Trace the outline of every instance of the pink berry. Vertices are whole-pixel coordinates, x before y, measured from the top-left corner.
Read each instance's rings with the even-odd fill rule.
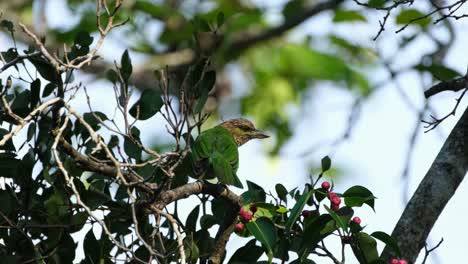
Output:
[[[311,211],[307,210],[303,210],[305,211],[302,211],[302,216],[305,217],[305,218],[310,216],[311,215]]]
[[[254,215],[257,210],[257,208],[255,204],[253,203],[251,203],[249,207],[250,210]]]
[[[357,217],[355,217],[351,220],[359,225],[361,224],[361,219],[360,218],[356,216]]]
[[[253,217],[253,216],[250,212],[246,211],[242,208],[241,208],[239,213],[241,217],[242,220],[246,222],[249,222]]]
[[[331,201],[334,197],[337,197],[336,193],[332,192],[330,192],[328,196],[328,197]]]
[[[244,228],[244,224],[242,223],[237,223],[235,226],[235,232],[241,232]]]
[[[341,201],[341,198],[337,196],[333,197],[331,200],[332,204],[340,205]]]
[[[392,259],[391,259],[390,263],[393,264],[399,264],[399,260],[395,258],[394,258]]]
[[[321,187],[327,191],[330,189],[331,185],[328,181],[324,181],[321,185]]]
[[[400,259],[398,263],[399,264],[407,264],[407,261],[403,259]]]

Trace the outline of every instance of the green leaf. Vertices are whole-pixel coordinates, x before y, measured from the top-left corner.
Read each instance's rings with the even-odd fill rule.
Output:
[[[279,199],[286,202],[287,200],[287,196],[288,192],[284,185],[280,184],[276,184],[275,187],[275,189]]]
[[[375,8],[379,8],[384,7],[385,3],[391,1],[389,0],[369,0],[368,5],[371,7]]]
[[[344,231],[346,232],[348,228],[348,222],[345,221],[332,210],[326,205],[324,205],[324,206],[326,210],[330,215],[336,222],[339,227]]]
[[[218,28],[222,26],[224,24],[225,20],[225,16],[223,12],[219,12],[217,16],[217,24]]]
[[[366,188],[362,186],[357,185],[350,188],[344,192],[342,196],[347,207],[359,207],[363,205],[363,204],[367,204],[368,205],[374,210],[374,205],[375,199],[376,197]]]
[[[79,31],[81,32],[78,32],[75,38],[75,44],[79,44],[79,45],[84,47],[85,46],[89,46],[92,44],[93,40],[93,38],[88,32],[84,31]]]
[[[263,249],[260,247],[256,245],[256,241],[257,240],[253,239],[246,244],[242,247],[241,247],[233,254],[228,263],[229,264],[251,263],[256,263],[263,253]]]
[[[312,222],[305,227],[303,238],[300,251],[308,254],[310,250],[316,247],[317,243],[329,234],[331,234],[336,228],[335,222],[331,216],[327,214],[323,214],[318,217],[314,218]],[[304,259],[307,255],[302,254]]]
[[[41,83],[40,79],[36,79],[31,83],[30,88],[31,91],[30,96],[31,109],[32,109],[36,106],[39,101],[41,85]]]
[[[15,32],[14,31],[14,26],[13,22],[12,22],[8,20],[3,20],[0,22],[0,26],[4,28],[10,32],[11,33]]]
[[[301,195],[301,196],[292,209],[290,214],[288,220],[285,225],[287,230],[290,230],[295,223],[302,212],[303,209],[307,202],[310,198],[313,192],[313,190],[309,190]]]
[[[86,235],[84,239],[83,246],[84,252],[86,257],[85,258],[87,261],[87,263],[100,263],[100,245],[97,240],[93,232],[93,228],[91,228]]]
[[[396,23],[400,25],[415,24],[420,26],[424,28],[425,27],[430,24],[432,18],[428,17],[422,18],[423,17],[427,15],[416,9],[408,9],[406,10],[402,10],[396,17]]]
[[[211,28],[209,24],[205,19],[198,16],[196,16],[193,21],[194,26],[197,31],[206,32],[210,32],[211,30]]]
[[[326,157],[322,158],[321,163],[322,172],[328,171],[331,167],[331,158],[330,160],[329,156],[324,156]]]
[[[28,125],[27,136],[27,141],[29,141],[33,138],[36,133],[36,123],[30,123],[29,127]]]
[[[139,120],[145,120],[150,118],[154,115],[160,110],[163,105],[163,101],[160,95],[156,90],[152,89],[147,89],[142,92],[140,99],[130,108],[129,112],[131,116]]]
[[[194,208],[187,217],[185,227],[186,232],[188,232],[195,233],[197,220],[199,215],[200,204],[194,207]]]
[[[128,50],[125,50],[121,58],[121,69],[120,69],[122,77],[125,81],[127,81],[132,73],[132,65],[131,60],[129,55]]]
[[[357,243],[362,253],[362,256],[366,259],[366,263],[370,263],[379,259],[377,248],[377,243],[375,239],[370,236],[367,233],[361,232],[356,235],[357,239]]]
[[[425,66],[421,64],[417,64],[414,68],[419,71],[422,72],[426,71],[432,74],[434,78],[439,79],[437,80],[447,81],[461,76],[461,74],[455,70],[439,64],[432,64],[429,66]]]
[[[275,227],[273,223],[267,218],[261,217],[255,220],[257,221],[252,221],[246,224],[248,231],[253,234],[256,239],[261,242],[266,249],[270,264],[273,256],[273,248],[276,242],[277,238],[277,232]]]
[[[124,148],[125,152],[128,156],[137,160],[140,160],[141,158],[141,150],[138,145],[133,142],[132,140],[127,137],[125,137],[124,142]]]
[[[190,263],[197,263],[198,258],[200,257],[200,253],[197,244],[191,239],[185,239],[184,242],[185,255],[188,257],[189,257]]]
[[[48,83],[45,87],[42,94],[42,97],[46,97],[50,95],[57,87],[57,85],[53,83]]]
[[[217,219],[212,215],[211,215],[205,214],[207,215],[203,215],[200,219],[200,224],[202,229],[208,229],[212,227],[213,225],[217,224]]]
[[[392,237],[384,232],[380,231],[376,231],[371,234],[371,236],[383,242],[387,246],[391,248],[397,255],[397,256],[401,257],[401,252],[396,240]]]
[[[333,22],[346,22],[361,21],[365,22],[367,21],[366,17],[361,14],[360,12],[351,10],[336,10],[335,13],[333,20]]]
[[[57,84],[61,82],[61,78],[52,64],[44,59],[38,56],[34,56],[36,57],[30,57],[28,58],[31,63],[32,63],[43,78],[55,84]]]
[[[265,202],[266,198],[266,194],[263,188],[253,182],[247,180],[247,183],[248,191],[242,194],[242,199],[243,197],[244,204],[253,203]]]

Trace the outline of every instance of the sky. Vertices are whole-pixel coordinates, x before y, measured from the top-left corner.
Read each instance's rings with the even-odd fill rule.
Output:
[[[291,189],[308,181],[310,163],[318,164],[323,156],[330,155],[333,165],[341,169],[342,174],[335,182],[335,190],[341,192],[354,185],[363,185],[369,189],[377,196],[375,213],[368,207],[359,208],[356,213],[362,220],[367,232],[384,231],[390,234],[404,208],[403,195],[405,188],[401,177],[406,158],[409,140],[417,120],[417,116],[405,102],[392,84],[382,87],[363,102],[361,114],[352,131],[352,136],[336,148],[325,147],[315,148],[319,142],[331,142],[339,136],[345,127],[350,107],[354,99],[352,94],[330,84],[323,84],[310,91],[305,98],[304,109],[293,108],[291,114],[294,136],[281,151],[279,157],[272,159],[265,154],[265,150],[271,142],[252,141],[240,148],[240,164],[238,174],[242,180],[249,179],[264,187],[273,190],[276,183],[281,183]],[[427,263],[457,263],[464,257],[463,253],[468,242],[468,233],[459,228],[468,221],[467,207],[465,202],[468,191],[468,184],[465,180],[445,209],[430,234],[429,247],[436,244],[443,237],[444,241]],[[330,15],[324,15],[308,20],[293,31],[289,36],[294,39],[306,34],[324,34],[331,30],[339,34],[352,34],[357,42],[382,50],[386,56],[392,56],[397,40],[412,30],[395,35],[394,28],[388,28],[376,43],[371,40],[378,28],[378,20],[382,14],[371,15],[369,24],[357,24],[350,27],[330,27]],[[425,134],[423,127],[419,128],[415,150],[412,156],[408,192],[412,193],[429,168],[449,133],[468,104],[466,98],[459,107],[457,115],[448,119],[436,130]],[[450,51],[446,63],[463,73],[468,63],[468,54],[465,47],[468,42],[468,29],[466,20],[458,20],[455,24],[458,37]],[[91,94],[91,100],[95,102],[96,110],[113,112],[113,106],[99,103],[108,93],[111,88],[108,82],[91,80],[86,76],[82,76]],[[421,84],[414,74],[406,74],[399,79],[401,87],[417,108],[421,107],[424,100],[421,93]],[[418,59],[421,52],[433,49],[428,43],[423,40],[417,44],[398,53],[400,66],[408,65]],[[456,94],[444,93],[430,99],[431,105],[441,117],[450,111],[455,102]],[[144,131],[142,141],[148,143],[153,142],[155,136],[165,133],[164,127],[155,127],[153,122],[160,122],[162,118],[157,116],[140,125],[140,130]],[[231,65],[227,68],[234,80],[233,97],[250,84],[237,66]],[[119,57],[125,47],[114,43],[105,42],[101,54],[108,58]],[[271,11],[268,17],[272,22],[279,22],[278,9],[282,1],[257,1]],[[48,10],[49,14],[66,14],[62,0],[48,0]],[[87,106],[83,103],[84,95],[78,95],[75,105],[79,110],[87,111]],[[228,249],[240,246],[245,240],[233,237],[228,244]],[[49,15],[49,22],[53,26],[63,22],[63,16]],[[373,77],[380,80],[385,80],[384,72],[376,72]],[[346,263],[357,263],[349,253]],[[0,34],[0,46],[4,47],[6,39]],[[305,151],[312,151],[311,155],[300,155]],[[337,245],[332,241],[327,241],[334,249]],[[321,258],[318,263],[331,263]],[[426,89],[431,83],[425,83]],[[231,100],[227,97],[226,104]]]

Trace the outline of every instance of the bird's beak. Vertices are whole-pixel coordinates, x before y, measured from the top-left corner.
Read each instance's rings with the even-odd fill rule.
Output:
[[[255,130],[250,133],[250,134],[252,137],[253,138],[261,139],[266,138],[270,137],[264,132],[259,130]]]

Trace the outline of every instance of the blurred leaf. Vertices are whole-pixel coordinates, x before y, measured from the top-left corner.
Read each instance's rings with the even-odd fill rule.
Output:
[[[303,11],[305,2],[304,0],[290,0],[292,1],[288,1],[284,6],[282,13],[285,18],[286,19],[290,19],[295,16],[299,13]]]
[[[335,13],[333,20],[333,22],[337,23],[340,22],[348,22],[361,21],[365,22],[367,21],[366,17],[362,15],[359,11],[347,10],[336,10]]]
[[[217,26],[218,28],[222,26],[224,24],[225,20],[225,16],[223,12],[219,12],[217,16]]]
[[[406,10],[402,10],[396,17],[396,23],[400,25],[413,24],[419,25],[420,26],[424,28],[425,27],[430,24],[431,20],[430,16],[426,17],[425,18],[426,14],[416,9],[408,9]]]
[[[421,72],[425,71],[431,73],[433,76],[435,78],[442,81],[447,81],[461,76],[461,74],[455,70],[439,64],[432,64],[429,66],[425,66],[421,64],[417,64],[419,65],[414,66],[415,69]]]
[[[0,26],[4,28],[12,34],[13,34],[14,30],[14,27],[13,22],[12,22],[8,20],[3,20],[0,22]]]

